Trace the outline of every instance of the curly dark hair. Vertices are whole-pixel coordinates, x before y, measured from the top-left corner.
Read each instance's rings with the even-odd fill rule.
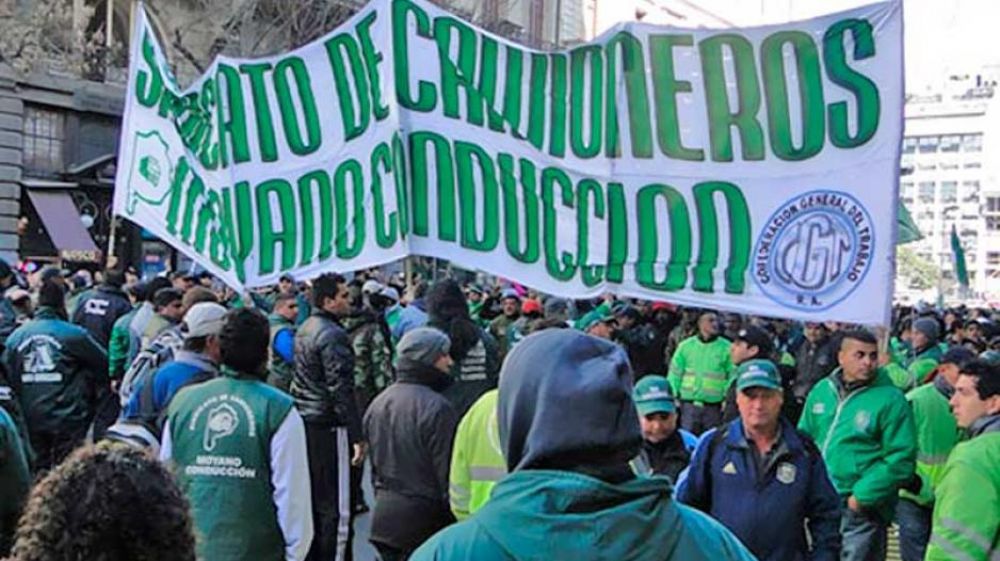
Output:
[[[187,500],[166,468],[147,452],[120,443],[103,442],[79,448],[37,483],[30,495],[16,533],[10,561],[195,561],[195,540]]]

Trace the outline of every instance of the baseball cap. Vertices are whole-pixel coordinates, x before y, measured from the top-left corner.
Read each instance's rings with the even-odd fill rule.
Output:
[[[609,310],[598,308],[588,314],[584,319],[580,327],[581,330],[585,332],[598,323],[602,323],[614,321],[616,318],[614,314]]]
[[[367,295],[376,294],[381,294],[384,290],[384,286],[379,282],[375,280],[367,280],[362,287],[362,293]]]
[[[521,312],[525,314],[536,313],[542,313],[542,307],[538,300],[529,298],[522,301]]]
[[[638,412],[643,416],[655,413],[675,413],[677,408],[676,404],[666,377],[653,375],[648,375],[639,380],[633,391],[633,396]]]
[[[939,363],[940,364],[954,364],[960,369],[978,357],[975,352],[963,346],[953,346],[944,353]]]
[[[184,317],[184,323],[187,328],[185,335],[186,339],[220,334],[223,324],[227,309],[219,304],[211,302],[202,302],[192,306],[187,312]]]
[[[745,362],[740,365],[737,370],[737,389],[740,391],[750,388],[757,387],[761,387],[774,390],[781,390],[782,388],[779,374],[777,368],[771,360],[754,359]]]
[[[771,336],[763,329],[759,327],[751,325],[739,330],[735,338],[736,341],[744,341],[750,346],[757,346],[759,350],[759,356],[764,357],[770,356],[773,352],[773,344]]]
[[[502,291],[501,296],[501,300],[506,300],[504,299],[512,298],[520,301],[520,296],[516,290],[512,288],[507,288]]]

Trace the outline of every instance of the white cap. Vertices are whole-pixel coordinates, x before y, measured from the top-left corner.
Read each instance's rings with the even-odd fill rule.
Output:
[[[220,334],[224,322],[224,318],[227,312],[226,308],[219,304],[211,302],[202,302],[192,306],[186,313],[184,317],[184,323],[187,328],[184,338],[194,338]]]
[[[375,280],[368,280],[363,284],[362,289],[362,293],[367,295],[376,294],[383,294],[384,289],[385,287],[379,282]]]
[[[395,303],[398,303],[400,299],[399,293],[397,289],[393,287],[385,287],[382,292],[382,296],[386,297]]]

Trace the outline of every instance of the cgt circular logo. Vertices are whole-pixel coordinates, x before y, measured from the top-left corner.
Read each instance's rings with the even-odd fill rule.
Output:
[[[753,276],[756,283],[767,296],[784,307],[805,311],[820,311],[828,309],[840,302],[859,286],[869,271],[872,262],[875,234],[871,217],[858,200],[843,191],[818,190],[801,195],[783,204],[768,220],[758,238],[753,255]]]

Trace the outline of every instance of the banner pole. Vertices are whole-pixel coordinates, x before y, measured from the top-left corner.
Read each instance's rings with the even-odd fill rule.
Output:
[[[112,215],[108,238],[108,244],[106,260],[105,260],[107,268],[114,268],[117,264],[117,259],[115,253],[115,243],[118,220],[116,216]]]

